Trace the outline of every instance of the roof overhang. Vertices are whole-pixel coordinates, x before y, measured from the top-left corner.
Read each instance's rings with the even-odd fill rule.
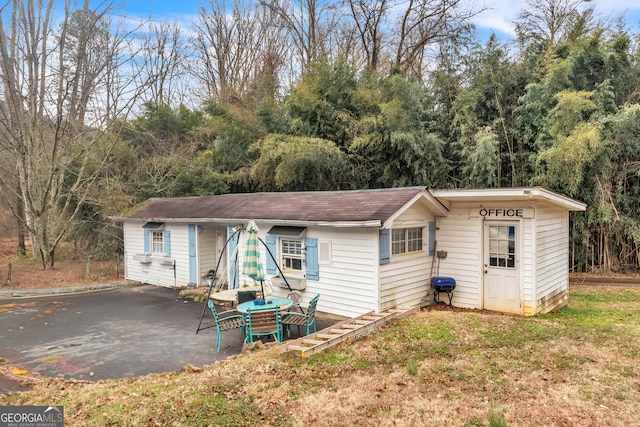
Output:
[[[305,232],[307,228],[306,227],[292,226],[286,226],[276,225],[271,227],[267,234],[298,238],[302,236]]]
[[[410,207],[417,203],[421,205],[436,217],[446,216],[449,209],[428,191],[424,190],[417,194],[403,206],[385,221],[382,225],[383,228],[389,228],[396,218],[397,218]]]
[[[586,211],[586,204],[540,187],[529,187],[527,188],[509,188],[487,189],[462,189],[432,190],[431,193],[438,199],[448,206],[454,202],[494,202],[517,201],[543,201],[561,207],[570,211]]]
[[[238,224],[245,224],[252,219],[258,223],[267,223],[280,226],[301,227],[318,226],[340,228],[378,228],[382,226],[381,221],[377,220],[361,221],[308,221],[282,220],[251,218],[168,218],[163,217],[145,218],[134,218],[119,216],[110,216],[109,219],[119,222],[164,222],[179,223],[202,224],[215,224],[219,225]]]
[[[148,229],[159,230],[163,230],[165,225],[164,222],[161,222],[149,221],[142,226],[142,228]]]

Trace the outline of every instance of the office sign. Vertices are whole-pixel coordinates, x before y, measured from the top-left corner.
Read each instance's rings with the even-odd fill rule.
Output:
[[[469,217],[475,218],[480,217],[490,219],[509,219],[532,218],[534,217],[535,210],[532,208],[489,208],[481,207],[479,208],[474,208],[470,209]]]

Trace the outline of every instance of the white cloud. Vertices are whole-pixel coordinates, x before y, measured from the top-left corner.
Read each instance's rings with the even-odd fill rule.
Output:
[[[484,3],[487,9],[475,18],[475,22],[478,27],[504,33],[510,35],[515,35],[514,28],[512,22],[518,13],[526,4],[524,0],[488,0]]]
[[[515,19],[520,11],[526,8],[527,4],[525,0],[485,0],[486,11],[477,16],[474,20],[479,29],[489,30],[503,33],[507,35],[514,35],[514,27],[512,23]],[[626,13],[628,25],[633,29],[639,28],[640,14],[640,2],[636,1],[631,2],[628,0],[599,0],[585,3],[595,8],[596,12],[604,18],[611,18],[618,15]]]

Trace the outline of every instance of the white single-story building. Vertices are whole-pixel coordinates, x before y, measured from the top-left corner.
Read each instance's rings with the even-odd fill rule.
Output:
[[[453,278],[456,282],[452,302],[453,306],[526,315],[548,312],[566,305],[568,300],[569,230],[569,211],[585,211],[585,204],[538,187],[476,190],[430,190],[423,187],[340,191],[253,193],[180,198],[152,198],[116,220],[124,222],[125,279],[162,286],[178,287],[207,285],[203,280],[208,271],[217,267],[218,278],[233,287],[248,280],[237,267],[242,261],[244,238],[234,244],[229,237],[253,219],[258,226],[260,237],[268,249],[261,252],[267,275],[277,296],[285,296],[290,289],[280,286],[282,271],[302,291],[304,303],[320,293],[319,311],[341,316],[354,317],[372,311],[383,311],[398,305],[414,305],[426,300],[432,276]]]

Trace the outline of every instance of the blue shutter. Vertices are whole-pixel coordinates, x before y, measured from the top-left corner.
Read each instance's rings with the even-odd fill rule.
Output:
[[[196,224],[188,224],[188,240],[189,262],[189,279],[191,283],[198,284],[197,263],[197,239]]]
[[[267,253],[266,260],[266,270],[267,274],[276,274],[276,262],[273,258],[277,258],[277,251],[276,236],[272,235],[266,235],[266,246],[268,250],[272,254]]]
[[[428,234],[429,232],[428,240],[429,244],[428,248],[428,252],[429,256],[433,256],[435,253],[436,231],[436,223],[435,221],[431,221],[428,225]]]
[[[163,241],[164,257],[166,257],[170,258],[171,256],[171,235],[170,231],[164,229],[163,234]]]
[[[306,254],[305,258],[306,268],[306,279],[313,280],[319,280],[319,273],[318,250],[318,238],[305,238],[305,250]]]
[[[380,260],[379,262],[381,265],[390,263],[391,257],[391,251],[390,230],[388,229],[381,229],[379,233],[379,244]]]
[[[233,226],[228,226],[228,237],[229,241],[228,248],[229,252],[228,256],[230,269],[229,268],[230,275],[228,279],[231,284],[230,288],[234,288],[238,287],[239,283],[239,273],[237,263],[237,255],[235,252],[238,244],[240,233],[238,233],[232,238],[234,231]]]
[[[144,253],[150,253],[150,230],[145,228],[143,231],[144,231]]]

